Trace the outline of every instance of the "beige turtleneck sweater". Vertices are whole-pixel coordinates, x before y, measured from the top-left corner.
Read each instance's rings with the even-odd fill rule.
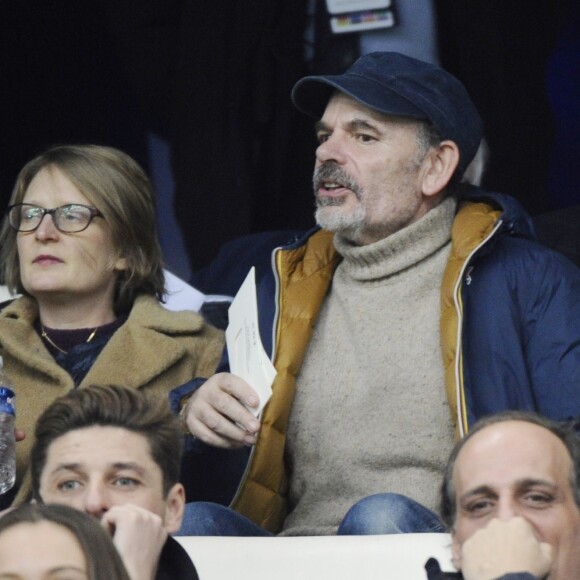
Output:
[[[335,246],[343,258],[337,269],[320,314],[297,383],[297,390],[290,418],[287,453],[291,473],[289,499],[292,510],[284,524],[283,535],[317,535],[334,534],[341,520],[352,505],[367,495],[384,492],[394,492],[406,495],[435,511],[442,472],[455,439],[445,392],[439,330],[441,281],[450,250],[450,233],[456,207],[455,199],[447,198],[417,222],[379,242],[364,246],[354,246],[339,236],[335,236]]]

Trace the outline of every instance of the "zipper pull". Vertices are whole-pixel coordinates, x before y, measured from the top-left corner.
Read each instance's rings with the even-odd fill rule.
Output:
[[[473,266],[469,266],[467,270],[466,269],[465,280],[466,285],[470,285],[472,281],[471,273],[473,269]]]

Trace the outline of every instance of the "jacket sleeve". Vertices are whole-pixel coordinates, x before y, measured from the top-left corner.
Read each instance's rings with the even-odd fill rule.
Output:
[[[462,574],[458,572],[443,572],[440,567],[439,562],[434,558],[430,558],[425,565],[428,580],[462,580],[463,578]],[[496,580],[536,580],[535,576],[526,572],[519,572],[517,573],[509,573],[495,579]]]
[[[431,558],[425,563],[425,568],[427,575],[427,580],[452,580],[450,579],[460,580],[463,578],[460,572],[444,572],[441,570],[439,562],[435,558]]]
[[[223,449],[207,445],[188,434],[185,438],[184,452],[181,465],[181,482],[185,488],[187,502],[198,501],[208,501],[225,505],[229,505],[236,491],[245,469],[247,463],[250,450],[246,448],[235,450]],[[178,414],[184,398],[189,398],[207,379],[197,378],[172,390],[169,395],[171,407]]]
[[[555,253],[549,252],[545,260],[539,260],[536,264],[530,284],[530,292],[524,296],[523,330],[529,373],[538,412],[557,420],[568,420],[579,421],[580,414],[580,269],[566,259]]]
[[[463,374],[469,423],[483,416],[509,409],[518,409],[538,412],[554,420],[578,420],[580,414],[580,269],[559,254],[527,240],[508,238],[501,241],[487,256],[474,262],[462,284],[461,296],[464,313],[462,336]]]

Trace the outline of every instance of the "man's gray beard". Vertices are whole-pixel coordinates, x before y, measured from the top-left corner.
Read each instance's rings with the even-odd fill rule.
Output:
[[[359,204],[353,212],[345,216],[339,211],[333,211],[332,207],[339,207],[345,203],[344,198],[335,198],[331,196],[318,197],[316,193],[325,181],[333,181],[339,183],[353,194],[361,202],[363,191],[352,177],[345,171],[332,162],[321,166],[315,170],[313,177],[313,183],[315,195],[315,201],[317,208],[315,214],[316,223],[322,228],[335,233],[339,233],[356,243],[358,236],[364,225],[365,209]]]
[[[326,198],[323,200],[317,200],[317,206],[315,214],[316,223],[325,230],[340,234],[352,242],[357,243],[360,233],[364,229],[365,219],[365,209],[360,205],[357,206],[354,211],[347,215],[344,214],[339,211],[333,211],[331,207],[338,207],[344,203],[344,200],[330,199]]]

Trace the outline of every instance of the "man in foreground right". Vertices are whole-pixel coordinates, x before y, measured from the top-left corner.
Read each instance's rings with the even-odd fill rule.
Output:
[[[450,457],[442,490],[442,517],[452,533],[453,561],[462,574],[441,572],[436,561],[432,559],[427,564],[429,580],[460,578],[467,580],[529,580],[533,579],[568,580],[580,578],[580,439],[573,429],[531,413],[510,411],[483,419],[456,447]]]

